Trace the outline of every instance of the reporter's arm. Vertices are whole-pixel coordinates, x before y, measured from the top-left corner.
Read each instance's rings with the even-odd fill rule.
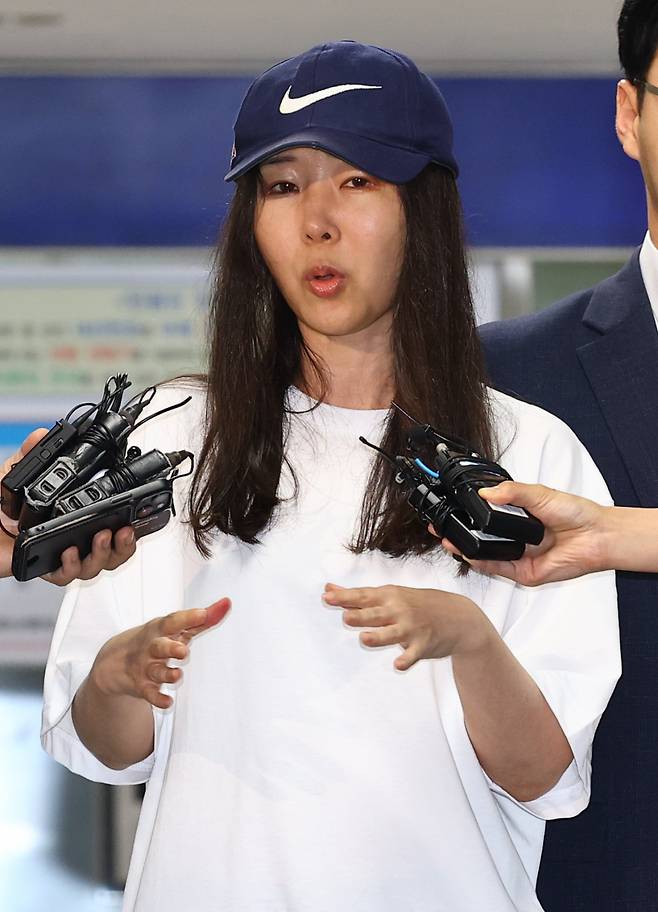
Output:
[[[600,531],[602,539],[603,568],[624,571],[658,573],[658,509],[651,509],[616,507],[603,508],[604,514]]]
[[[472,561],[473,568],[490,575],[503,576],[529,586],[575,578],[585,574],[609,569],[642,572],[658,572],[658,510],[602,506],[591,500],[551,489],[542,485],[529,485],[516,482],[505,482],[497,487],[484,489],[479,494],[489,502],[496,504],[514,504],[522,507],[542,521],[546,528],[544,540],[539,546],[527,546],[525,555],[519,561]],[[451,543],[443,541],[448,550],[457,553]]]
[[[11,576],[12,559],[14,543],[13,535],[17,534],[17,523],[11,520],[0,510],[0,518],[5,529],[0,529],[0,578],[6,578]],[[31,432],[18,450],[11,456],[6,459],[0,468],[0,482],[11,470],[48,432],[46,428],[38,428]]]

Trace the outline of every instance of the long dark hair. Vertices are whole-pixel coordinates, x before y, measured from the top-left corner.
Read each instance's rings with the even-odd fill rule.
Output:
[[[301,378],[303,370],[314,372],[313,388],[325,389],[322,365],[305,344],[295,318],[278,289],[257,248],[253,228],[259,190],[258,175],[254,169],[239,180],[215,257],[215,277],[209,316],[209,350],[206,435],[197,464],[205,468],[197,473],[190,490],[190,521],[198,549],[208,557],[210,540],[215,529],[255,544],[273,520],[282,465],[286,463],[285,440],[289,417],[285,406],[287,389]],[[405,410],[450,436],[459,436],[484,455],[492,457],[492,435],[482,359],[478,342],[464,250],[461,207],[454,177],[444,169],[429,165],[418,177],[399,188],[407,221],[404,259],[396,295],[392,335],[396,400]],[[427,552],[439,546],[438,540],[429,536],[393,482],[391,468],[376,459],[364,498],[360,524],[351,547],[356,553],[378,549],[393,556]],[[405,421],[394,411],[390,412],[381,446],[392,453],[403,453],[406,437]]]

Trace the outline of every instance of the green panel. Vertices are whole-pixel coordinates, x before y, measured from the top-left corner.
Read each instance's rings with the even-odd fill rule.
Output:
[[[534,264],[534,309],[539,310],[577,291],[589,288],[617,272],[623,266],[624,261],[571,262],[548,261],[539,261]]]

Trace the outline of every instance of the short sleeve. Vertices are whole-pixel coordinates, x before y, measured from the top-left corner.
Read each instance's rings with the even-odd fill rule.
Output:
[[[140,585],[139,560],[134,559],[112,573],[122,576],[121,584],[105,574],[96,581],[74,583],[69,587],[60,610],[46,668],[42,722],[42,746],[53,758],[74,772],[92,780],[114,784],[128,784],[146,781],[149,777],[153,760],[152,756],[141,763],[120,772],[106,767],[89,752],[77,736],[71,716],[71,707],[75,694],[87,676],[96,655],[104,643],[119,632],[143,622],[143,606],[139,603]],[[130,600],[123,612],[118,609],[116,589],[123,595],[127,594]]]
[[[554,788],[536,800],[519,804],[532,814],[545,819],[575,816],[587,806],[590,796],[592,743],[597,726],[621,672],[615,576],[613,572],[599,572],[576,579],[532,588],[516,586],[509,580],[495,580],[496,589],[515,587],[501,632],[507,645],[536,682],[560,724],[573,752],[574,760]],[[531,406],[520,404],[518,435],[507,457],[500,459],[516,480],[539,483],[584,496],[603,504],[612,503],[603,479],[588,453],[568,427],[556,418]],[[516,801],[491,782],[492,791],[503,801]],[[527,456],[533,449],[537,456]]]
[[[174,489],[179,506],[178,515],[164,528],[138,541],[136,552],[125,564],[113,571],[103,571],[96,579],[85,582],[76,581],[68,587],[58,615],[45,673],[42,724],[42,743],[45,750],[69,769],[92,780],[114,784],[138,783],[148,780],[154,761],[154,755],[135,765],[119,771],[106,767],[89,752],[77,736],[71,717],[71,705],[78,689],[87,676],[100,649],[110,638],[125,630],[184,607],[184,589],[186,570],[186,557],[191,551],[188,531],[181,519],[185,497],[174,483]],[[147,423],[129,442],[140,445],[143,451],[156,448],[166,451],[195,448],[199,430],[189,425],[200,421],[198,409],[191,409],[184,422],[175,412],[154,419],[151,428]],[[185,398],[179,390],[166,390],[153,401],[151,412]],[[154,709],[156,751],[167,715],[166,711]]]

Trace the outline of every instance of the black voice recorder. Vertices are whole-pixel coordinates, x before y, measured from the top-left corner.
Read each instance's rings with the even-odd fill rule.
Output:
[[[478,493],[483,487],[494,486],[512,478],[499,464],[483,458],[462,441],[445,437],[428,424],[422,425],[393,403],[398,410],[414,424],[407,437],[407,454],[392,456],[362,437],[361,441],[379,452],[395,469],[395,481],[405,492],[408,501],[425,523],[431,523],[439,536],[447,538],[466,558],[481,560],[517,560],[524,554],[526,544],[538,545],[543,540],[544,528],[541,522],[521,508],[511,505],[498,506],[488,503]],[[420,457],[426,451],[431,454],[427,460],[434,464],[430,467]]]
[[[193,470],[193,454],[186,450],[164,453],[156,449],[144,454],[136,446],[126,450],[129,434],[146,421],[187,403],[191,398],[156,412],[138,422],[139,415],[155,396],[156,387],[145,389],[122,407],[123,392],[131,385],[126,374],[109,377],[100,402],[80,405],[53,426],[48,433],[1,481],[2,513],[18,522],[18,534],[15,538],[11,570],[17,580],[26,581],[53,571],[60,566],[62,553],[71,546],[77,546],[81,560],[91,552],[93,538],[97,532],[108,529],[112,532],[131,524],[138,538],[165,527],[173,512],[173,482],[179,475],[179,465],[188,459]],[[87,410],[75,421],[71,416],[86,406]]]

